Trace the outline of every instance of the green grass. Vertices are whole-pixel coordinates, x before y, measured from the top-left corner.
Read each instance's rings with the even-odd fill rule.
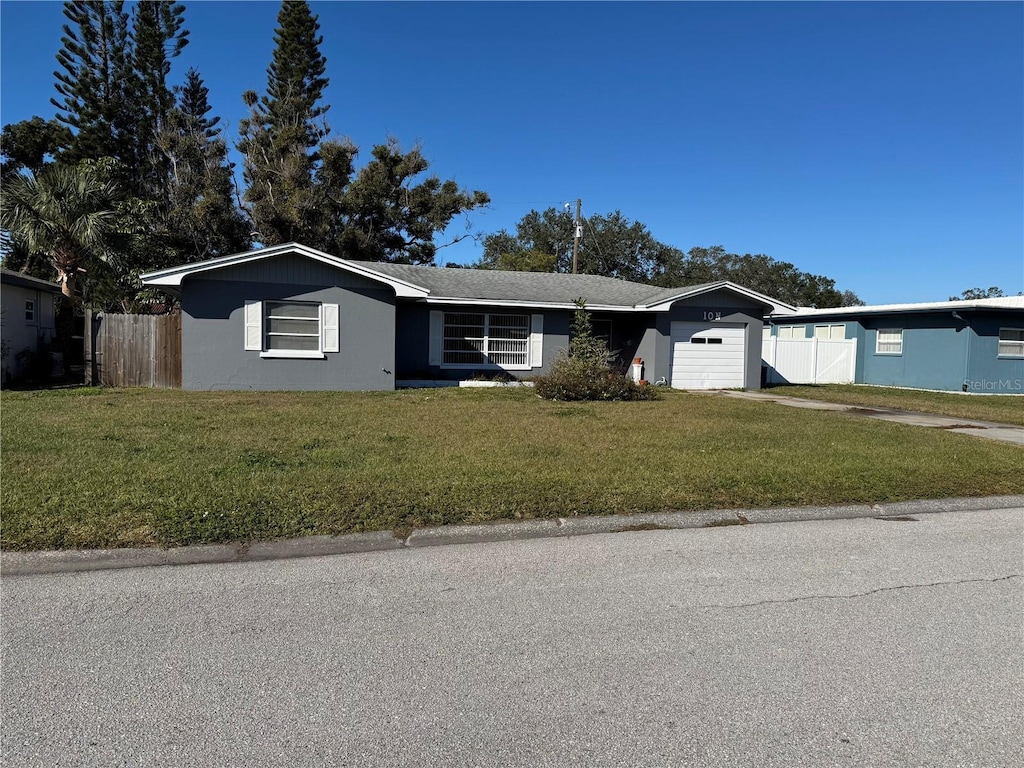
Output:
[[[1,394],[0,543],[8,550],[192,544],[552,516],[877,501],[1024,492],[1023,449],[936,430],[906,427],[842,414],[783,409],[770,404],[669,392],[660,401],[633,403],[555,403],[541,400],[528,390],[416,390],[387,393],[185,393],[176,390],[80,390]]]
[[[1018,425],[1024,425],[1024,396],[1014,395],[971,395],[880,387],[847,385],[785,385],[771,388],[768,393],[867,407],[881,407],[916,411],[953,417]]]

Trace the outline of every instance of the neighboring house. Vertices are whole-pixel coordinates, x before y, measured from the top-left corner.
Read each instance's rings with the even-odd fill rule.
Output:
[[[54,298],[62,292],[58,284],[25,275],[9,270],[0,268],[0,345],[2,349],[2,379],[4,383],[23,378],[30,373],[33,360],[42,348],[48,348],[55,334]]]
[[[575,298],[585,299],[597,334],[606,338],[623,363],[642,357],[645,378],[683,388],[757,388],[760,384],[761,331],[765,315],[794,308],[727,281],[670,290],[599,276],[443,268],[349,261],[297,244],[285,244],[145,274],[142,281],[180,297],[182,310],[182,385],[184,389],[325,390],[388,390],[405,380],[472,378],[473,374],[505,372],[519,379],[546,372],[568,342]]]
[[[798,338],[857,339],[855,383],[937,390],[1011,394],[1024,392],[1024,296],[988,299],[806,310],[801,309],[794,313],[773,316],[766,331],[780,340]]]

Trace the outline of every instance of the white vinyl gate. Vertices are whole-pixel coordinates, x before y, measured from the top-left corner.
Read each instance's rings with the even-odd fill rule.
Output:
[[[826,339],[818,338],[796,339],[782,339],[773,336],[763,340],[762,361],[767,367],[767,384],[806,384],[851,383],[855,382],[857,339]]]
[[[679,389],[713,389],[742,388],[744,383],[746,327],[742,324],[726,323],[697,323],[677,321],[671,323],[672,358],[671,363],[671,387]]]

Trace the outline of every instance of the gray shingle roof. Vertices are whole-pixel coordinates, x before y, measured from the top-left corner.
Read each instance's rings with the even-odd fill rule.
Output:
[[[611,306],[630,307],[655,303],[661,297],[667,298],[698,289],[704,286],[669,289],[601,276],[471,269],[453,269],[395,264],[353,261],[352,263],[394,278],[421,286],[429,290],[432,299],[443,298],[525,302],[530,303],[570,303],[581,297],[591,306]]]
[[[287,243],[156,271],[141,276],[144,284],[160,286],[172,292],[180,290],[183,279],[194,274],[294,253],[386,283],[396,290],[396,297],[441,302],[513,303],[519,305],[558,305],[571,308],[573,301],[582,298],[589,307],[623,310],[644,309],[666,310],[674,300],[721,288],[735,292],[760,303],[773,311],[795,311],[795,308],[741,286],[723,281],[667,289],[639,283],[600,276],[468,269],[455,269],[348,260],[296,243]]]

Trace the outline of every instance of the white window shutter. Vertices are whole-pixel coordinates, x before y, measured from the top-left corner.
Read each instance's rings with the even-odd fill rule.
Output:
[[[245,328],[244,341],[244,350],[262,351],[262,315],[263,313],[262,302],[258,300],[246,300],[244,311],[244,324]]]
[[[321,304],[322,344],[322,349],[323,353],[339,352],[340,348],[339,327],[339,304]]]
[[[543,366],[543,314],[533,314],[531,324],[530,347],[530,367],[536,368]]]
[[[429,316],[429,347],[428,364],[434,366],[438,366],[442,364],[443,348],[443,311],[430,311]]]

